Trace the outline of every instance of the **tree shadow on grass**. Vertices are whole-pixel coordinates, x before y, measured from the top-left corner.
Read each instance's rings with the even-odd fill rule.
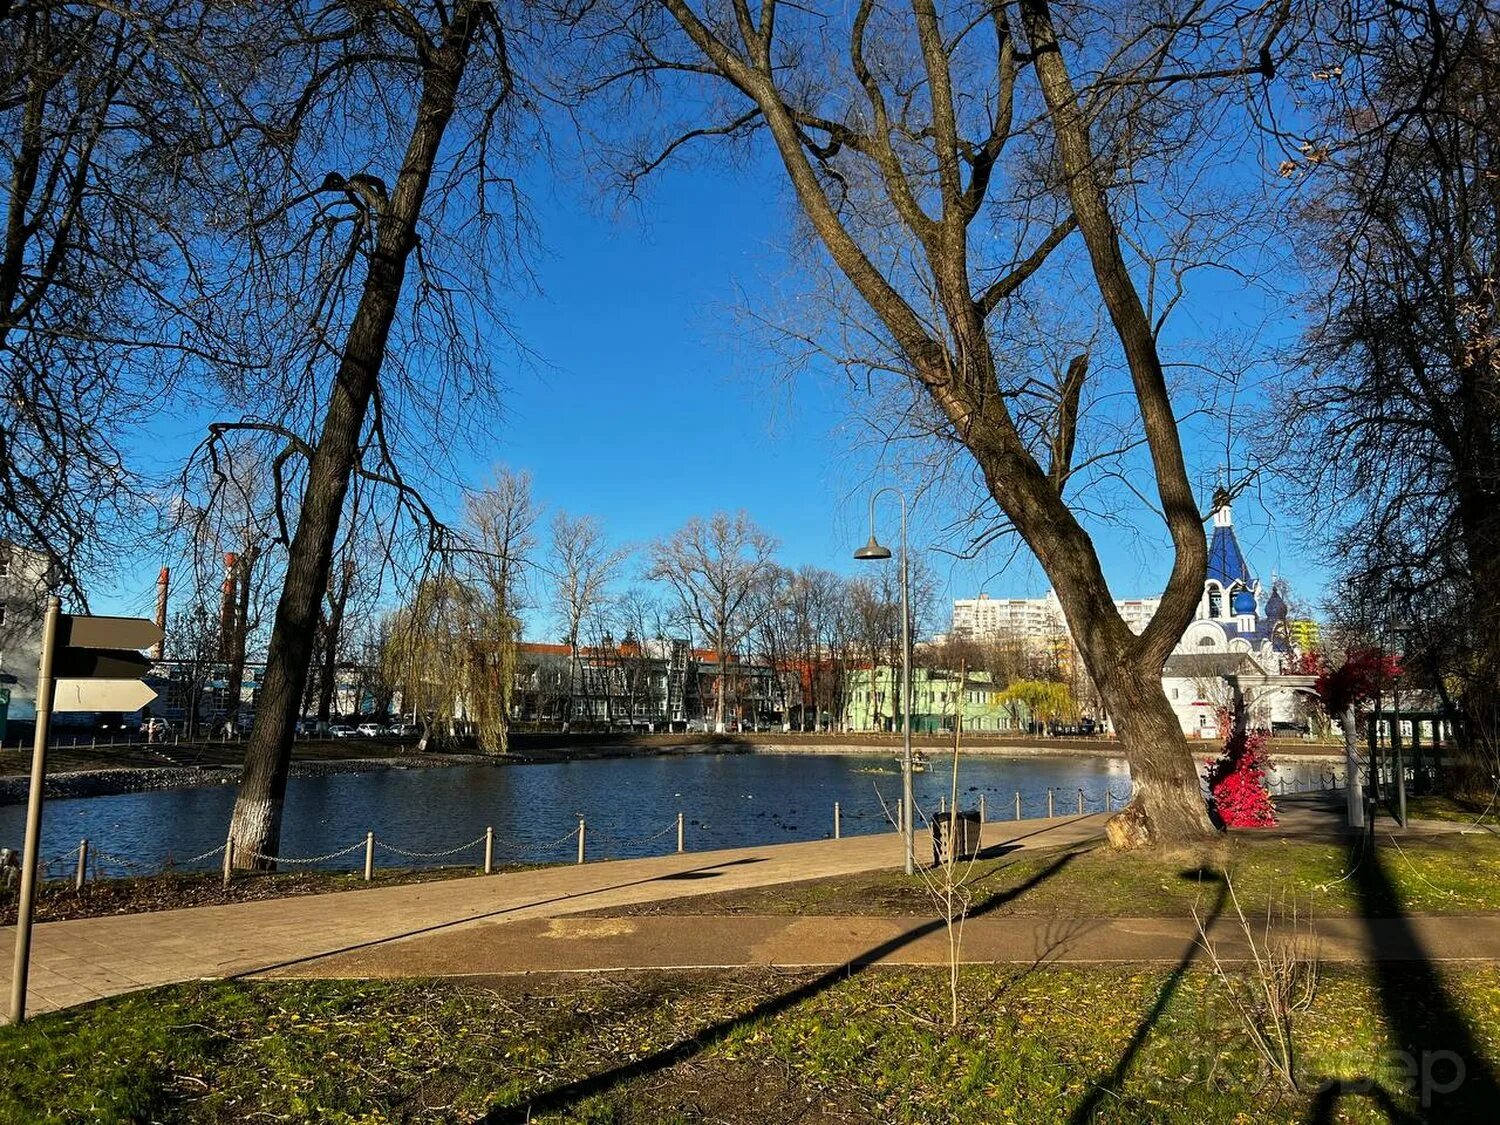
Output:
[[[1367,1080],[1330,1082],[1319,1093],[1309,1120],[1314,1123],[1332,1122],[1342,1096],[1372,1096],[1393,1119],[1451,1122],[1494,1121],[1500,1112],[1500,1083],[1469,1022],[1453,998],[1402,907],[1400,896],[1372,841],[1368,841],[1352,877],[1375,956],[1371,966],[1385,1022],[1393,1040],[1388,1062],[1396,1081],[1414,1097],[1419,1108],[1416,1116],[1398,1110],[1386,1089]]]
[[[480,1120],[486,1125],[506,1125],[527,1122],[538,1116],[561,1111],[585,1098],[605,1092],[617,1084],[659,1072],[699,1054],[727,1038],[738,1029],[765,1018],[775,1016],[868,969],[872,965],[924,936],[945,929],[942,919],[935,919],[867,950],[857,958],[824,973],[797,988],[759,1003],[740,1015],[720,1021],[643,1058],[545,1091],[520,1104],[494,1107]],[[1075,852],[1061,855],[1027,881],[971,911],[970,918],[980,916],[1025,893],[1059,872],[1075,858]]]
[[[1188,944],[1159,990],[1154,1004],[1140,1021],[1112,1071],[1093,1082],[1088,1094],[1075,1108],[1069,1119],[1070,1125],[1081,1125],[1092,1120],[1106,1097],[1115,1098],[1137,1056],[1146,1043],[1152,1030],[1173,999],[1182,981],[1201,950],[1199,940],[1195,937]],[[1182,877],[1217,886],[1213,904],[1203,918],[1202,924],[1205,930],[1220,916],[1228,898],[1228,884],[1221,873],[1207,866],[1180,872]]]

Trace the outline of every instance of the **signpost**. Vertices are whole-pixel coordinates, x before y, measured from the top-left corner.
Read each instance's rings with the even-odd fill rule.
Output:
[[[12,1025],[24,1021],[32,924],[41,833],[42,800],[50,719],[53,712],[134,711],[155,698],[155,692],[139,680],[150,664],[136,649],[156,644],[163,636],[161,628],[148,619],[62,615],[58,597],[48,597],[38,671],[35,734],[18,906],[10,1011]]]

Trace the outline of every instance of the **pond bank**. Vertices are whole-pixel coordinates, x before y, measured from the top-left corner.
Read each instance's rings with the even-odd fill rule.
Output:
[[[612,739],[583,735],[575,743],[563,744],[558,736],[518,737],[516,750],[504,756],[463,753],[380,753],[367,757],[303,759],[292,762],[291,777],[312,778],[390,770],[420,770],[472,766],[508,766],[572,761],[736,753],[876,756],[900,754],[900,741],[892,738],[851,741],[778,735],[774,741],[752,741],[743,735],[686,741],[680,736],[638,736]],[[44,796],[51,800],[233,785],[241,772],[237,762],[196,765],[160,765],[74,770],[48,773]],[[965,742],[962,753],[967,756],[1023,759],[1040,757],[1121,758],[1124,752],[1116,741],[1058,738],[1024,743],[996,740]],[[1274,747],[1273,755],[1308,761],[1342,762],[1338,749],[1321,745],[1291,745]],[[0,777],[0,806],[21,804],[26,800],[28,779],[23,773]],[[914,747],[932,760],[952,747],[930,737],[914,741]],[[1215,745],[1189,745],[1195,757],[1212,755]]]

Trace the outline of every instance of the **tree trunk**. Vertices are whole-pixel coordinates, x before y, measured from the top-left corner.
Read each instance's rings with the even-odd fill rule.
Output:
[[[327,588],[335,539],[368,408],[377,385],[391,327],[399,305],[408,258],[417,244],[416,226],[478,24],[480,2],[459,4],[439,46],[427,53],[416,119],[394,188],[377,221],[377,235],[364,285],[340,360],[323,425],[308,466],[307,480],[271,634],[261,701],[246,749],[245,762],[230,827],[236,867],[270,867],[279,844],[282,813],[296,719],[312,654],[312,644],[320,603]]]
[[[325,725],[330,721],[337,688],[337,659],[339,644],[352,578],[352,568],[346,567],[337,588],[332,592],[323,637],[322,667],[319,687],[318,720]]]
[[[722,631],[716,639],[717,674],[716,681],[715,716],[715,733],[721,734],[725,732],[726,707],[727,665],[726,643]]]
[[[1500,587],[1500,502],[1496,496],[1494,472],[1500,472],[1500,457],[1484,456],[1491,443],[1476,434],[1487,426],[1476,420],[1468,428],[1475,433],[1473,460],[1467,466],[1458,458],[1457,507],[1467,561],[1473,617],[1469,637],[1472,647],[1463,689],[1464,731],[1458,741],[1461,754],[1456,786],[1487,792],[1500,757],[1500,620],[1494,608],[1494,594]],[[1491,429],[1500,430],[1500,424],[1485,419]],[[1479,413],[1481,408],[1473,406],[1470,413]]]
[[[227,707],[226,726],[235,726],[243,704],[242,695],[248,638],[248,616],[250,605],[252,572],[259,552],[253,544],[248,544],[239,557],[235,573],[237,602],[232,634],[229,640],[229,666],[226,685],[231,694]]]
[[[1123,811],[1108,822],[1107,831],[1112,847],[1125,848],[1195,840],[1213,833],[1194,759],[1186,746],[1181,727],[1161,687],[1160,671],[1137,667],[1122,667],[1099,688],[1123,745],[1127,749],[1135,795]]]
[[[1349,827],[1364,828],[1364,788],[1357,742],[1357,716],[1355,704],[1351,701],[1346,707],[1341,719],[1345,746],[1347,819]]]

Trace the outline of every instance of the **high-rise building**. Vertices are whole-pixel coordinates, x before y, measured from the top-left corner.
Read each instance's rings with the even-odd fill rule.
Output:
[[[1289,637],[1292,643],[1300,652],[1305,653],[1315,650],[1319,647],[1320,635],[1320,629],[1317,621],[1308,618],[1288,619],[1287,625]]]
[[[972,599],[958,599],[953,602],[952,634],[977,640],[986,640],[1004,636],[1034,642],[1051,642],[1069,635],[1061,604],[1054,591],[1049,590],[1045,596],[1031,599],[993,598],[984,594]],[[1115,607],[1127,625],[1137,634],[1143,631],[1160,604],[1160,598],[1115,599]]]

